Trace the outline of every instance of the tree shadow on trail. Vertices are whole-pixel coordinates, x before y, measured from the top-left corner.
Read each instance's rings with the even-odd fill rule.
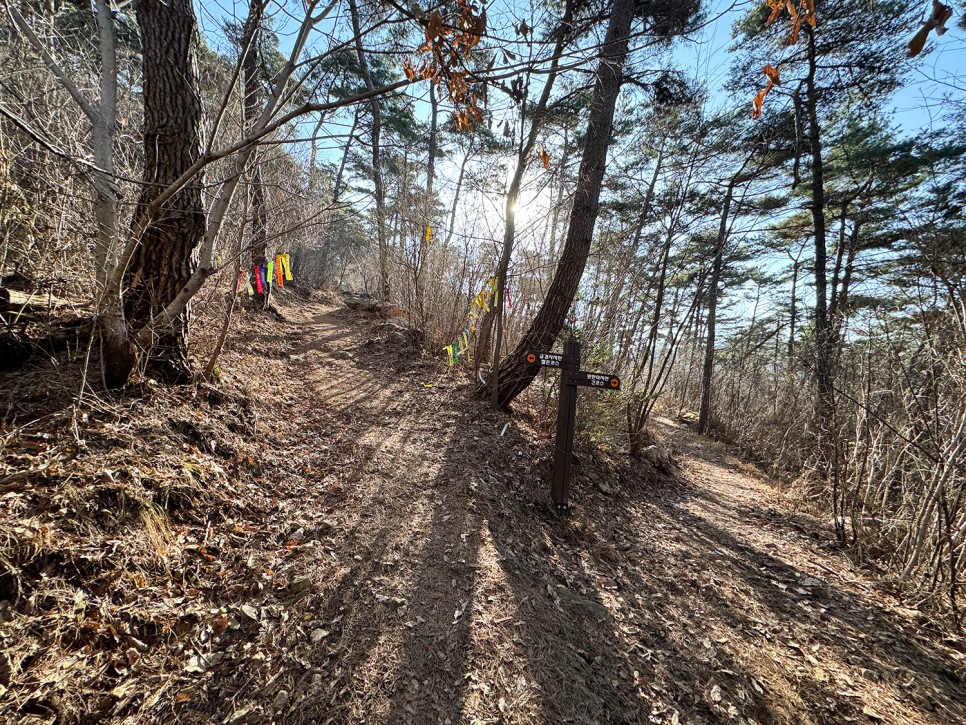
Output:
[[[609,531],[601,525],[605,519],[590,513],[612,507],[614,519],[629,502],[602,496],[586,488],[576,495],[575,516],[561,520],[548,511],[543,490],[534,490],[521,504],[519,514],[532,523],[533,532],[522,532],[512,520],[496,518],[489,521],[489,530],[520,608],[524,631],[522,650],[543,696],[541,722],[672,722],[677,715],[684,722],[733,721],[732,704],[738,682],[746,683],[751,677],[726,650],[705,648],[698,633],[701,627],[687,607],[675,607],[675,582],[643,574],[618,550],[638,533],[621,526]],[[758,711],[759,722],[771,722]]]
[[[486,440],[487,432],[503,419],[478,423],[474,416],[488,417],[481,407],[458,422],[464,437],[451,443],[438,478],[433,482],[438,498],[407,604],[407,629],[393,681],[392,700],[385,722],[395,723],[463,722],[471,716],[503,722],[637,722],[646,715],[638,698],[628,658],[614,636],[611,617],[589,577],[576,573],[554,553],[547,533],[570,526],[565,520],[555,518],[541,500],[543,483],[509,440]]]
[[[745,633],[753,646],[755,638],[765,643],[778,627],[790,642],[785,676],[798,680],[796,687],[814,689],[829,706],[829,722],[861,707],[849,707],[849,698],[841,696],[842,687],[813,676],[831,664],[833,670],[856,679],[865,678],[870,692],[889,693],[897,706],[899,702],[927,718],[938,718],[938,722],[966,722],[966,693],[963,689],[963,669],[940,644],[930,641],[903,625],[873,600],[861,598],[826,579],[755,547],[690,509],[687,500],[659,502],[659,507],[669,519],[678,522],[679,544],[691,552],[709,552],[715,578],[727,581],[742,592],[744,600],[754,602],[755,611],[722,593],[729,587],[706,587],[701,590],[708,608],[733,631]],[[700,510],[721,510],[725,517],[735,517],[733,507],[706,490],[695,489],[691,497],[700,500]],[[788,529],[797,528],[796,523],[785,524],[778,519],[777,526]],[[866,705],[884,707],[888,713],[888,706],[870,700]],[[807,665],[808,676],[802,676],[801,664]]]
[[[427,526],[402,615],[401,630],[404,634],[393,674],[386,684],[391,683],[390,705],[384,721],[424,723],[460,722],[465,708],[468,664],[473,646],[471,628],[477,593],[481,528],[472,497],[472,472],[467,469],[465,443],[453,439],[442,458],[437,476],[428,483],[433,505],[431,520]],[[471,423],[465,415],[453,425],[462,427]]]
[[[943,650],[902,629],[879,604],[829,583],[801,585],[812,573],[757,548],[758,540],[734,528],[753,514],[744,501],[721,500],[700,486],[659,487],[651,481],[634,481],[610,496],[577,480],[572,519],[556,518],[548,507],[548,441],[535,442],[512,425],[506,437],[498,435],[507,419],[465,399],[437,370],[431,394],[422,389],[426,373],[400,370],[397,360],[351,360],[379,394],[352,395],[351,385],[326,387],[327,412],[340,427],[333,445],[353,446],[345,484],[365,491],[365,500],[348,497],[339,504],[356,523],[335,554],[318,553],[320,585],[310,608],[323,635],[312,645],[291,692],[299,704],[280,719],[285,722],[461,723],[475,718],[495,722],[671,722],[676,711],[681,722],[833,723],[866,718],[865,706],[895,722],[966,722],[966,709],[956,664]]]

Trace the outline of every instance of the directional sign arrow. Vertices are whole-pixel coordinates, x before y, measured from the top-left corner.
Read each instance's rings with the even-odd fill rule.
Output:
[[[538,352],[530,352],[526,354],[526,360],[528,364],[555,368],[576,367],[576,361],[561,354]]]
[[[566,382],[571,385],[586,386],[616,390],[620,390],[620,381],[619,377],[612,375],[602,374],[585,371],[572,371]]]

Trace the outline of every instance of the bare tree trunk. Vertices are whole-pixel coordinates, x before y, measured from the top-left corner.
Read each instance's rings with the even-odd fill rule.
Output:
[[[190,0],[140,0],[137,5],[137,20],[141,32],[143,53],[144,145],[145,163],[142,189],[134,220],[140,218],[144,206],[153,200],[160,190],[171,184],[199,159],[201,147],[200,136],[202,109],[196,81],[196,52],[197,30],[193,8]],[[194,271],[193,252],[206,231],[201,196],[203,176],[199,173],[168,201],[147,227],[125,273],[125,318],[130,329],[140,331],[179,294]],[[187,307],[168,328],[154,339],[148,351],[148,366],[166,382],[188,382],[190,378],[187,339],[189,311]]]
[[[824,169],[822,153],[821,132],[818,116],[815,76],[817,67],[815,30],[805,23],[804,30],[806,35],[809,70],[806,79],[806,107],[809,125],[811,164],[811,209],[813,221],[814,245],[814,255],[816,360],[816,377],[818,388],[818,397],[816,403],[816,416],[819,424],[823,429],[832,421],[826,420],[831,416],[834,406],[832,372],[830,361],[830,333],[827,306],[827,249],[825,213]]]
[[[473,143],[476,136],[470,136],[469,143],[466,153],[461,163],[459,172],[448,219],[448,226],[446,236],[443,245],[444,250],[448,248],[454,234],[455,220],[456,213],[462,187],[464,181],[466,168],[472,155]]]
[[[251,0],[249,7],[248,30],[243,40],[250,40],[242,63],[244,93],[243,116],[246,129],[250,131],[260,115],[263,102],[263,91],[259,76],[261,63],[262,7],[260,0]],[[261,173],[259,148],[255,147],[250,158],[251,169],[249,174],[250,192],[248,196],[251,212],[250,259],[253,273],[258,275],[261,267],[267,264],[267,223],[265,197]],[[269,299],[269,290],[273,282],[266,274],[266,283],[260,292],[257,283],[251,303],[254,310],[261,311],[268,309]]]
[[[589,253],[599,207],[599,197],[606,165],[607,150],[611,137],[614,112],[622,83],[624,65],[628,51],[628,39],[637,1],[633,0],[616,0],[613,6],[604,43],[601,51],[590,109],[587,132],[569,224],[562,254],[545,300],[529,329],[516,348],[501,364],[504,372],[500,380],[490,381],[497,389],[496,398],[500,406],[508,406],[535,378],[536,369],[525,362],[524,355],[529,350],[549,350],[560,332],[579,285]]]
[[[333,186],[333,204],[338,202],[344,187],[343,179],[350,149],[355,141],[355,136],[359,121],[359,106],[354,109],[353,122],[349,132],[347,140]]]
[[[702,374],[701,398],[697,430],[699,434],[707,433],[710,421],[715,338],[716,334],[716,310],[720,279],[728,233],[728,223],[736,177],[733,177],[728,184],[722,208],[718,237],[716,242],[709,286],[709,293],[707,309],[707,336]]]
[[[106,0],[98,0],[96,5],[101,57],[100,96],[96,117],[93,121],[92,136],[93,157],[98,169],[94,176],[96,198],[94,208],[97,227],[96,263],[99,286],[103,289],[107,281],[110,257],[115,243],[115,236],[118,232],[117,193],[113,185],[115,171],[113,153],[114,134],[117,114],[117,71],[116,48],[109,4]]]
[[[633,238],[626,252],[625,265],[629,265],[638,253],[643,232],[650,215],[656,188],[664,162],[667,136],[662,141],[655,162],[655,167],[643,199]],[[620,280],[609,295],[611,299],[609,305],[616,305],[625,295],[625,290],[630,290],[632,295],[637,287],[637,280],[640,275],[636,272],[629,280],[626,272],[620,276]],[[619,351],[615,361],[622,368],[630,341],[636,336],[632,333],[619,342]],[[616,322],[616,316],[610,316],[604,325],[609,334]],[[634,333],[636,331],[640,318],[639,314],[634,321]]]
[[[95,193],[94,211],[97,228],[95,251],[98,305],[100,310],[101,364],[104,384],[111,389],[125,384],[135,363],[135,357],[125,318],[123,304],[119,295],[109,294],[109,281],[113,267],[114,249],[119,228],[117,193],[114,186],[114,166],[113,147],[117,113],[117,65],[115,40],[109,4],[106,0],[98,0],[96,5],[101,61],[100,96],[96,114],[92,116],[92,146],[93,156],[98,168],[93,177]]]
[[[241,278],[243,267],[246,228],[248,223],[249,203],[250,196],[245,195],[242,213],[242,222],[239,227],[235,271],[226,301],[226,308],[223,317],[222,327],[214,349],[201,375],[201,379],[208,381],[212,379],[216,363],[223,349],[230,331],[232,318],[238,295],[238,282]]]
[[[433,203],[435,168],[435,163],[438,143],[437,132],[438,101],[436,95],[435,85],[430,83],[429,93],[430,101],[430,126],[428,144],[427,179],[426,194],[431,213]]]
[[[798,281],[801,265],[800,258],[804,248],[804,244],[797,256],[793,257],[789,252],[789,256],[793,263],[792,278],[792,284],[790,294],[790,325],[787,352],[787,356],[789,364],[793,364],[795,352],[797,320],[798,318],[797,291]]]
[[[388,302],[391,295],[391,290],[389,274],[388,243],[385,226],[385,194],[381,163],[381,153],[380,149],[382,125],[381,118],[381,111],[378,98],[374,96],[370,101],[370,110],[372,119],[371,138],[371,152],[379,264],[380,282],[379,295],[382,302]],[[372,91],[376,88],[371,75],[363,45],[358,9],[356,0],[349,0],[350,13],[355,42],[356,54],[367,91]]]
[[[15,5],[8,5],[7,9],[12,20],[91,124],[91,150],[96,167],[91,176],[94,198],[93,207],[96,227],[94,246],[96,285],[95,300],[98,312],[102,372],[105,385],[118,388],[125,383],[134,364],[134,357],[119,290],[112,283],[119,229],[117,202],[118,195],[114,183],[114,160],[113,149],[117,115],[117,56],[111,9],[107,0],[96,0],[95,9],[100,60],[99,97],[96,105],[90,101],[48,51]]]

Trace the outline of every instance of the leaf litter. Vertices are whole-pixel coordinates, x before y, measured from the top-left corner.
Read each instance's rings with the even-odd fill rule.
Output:
[[[216,385],[166,389],[146,382],[74,414],[67,397],[17,398],[15,379],[0,379],[0,387],[13,402],[4,424],[0,473],[0,721],[22,723],[85,722],[529,722],[942,723],[966,721],[963,651],[943,643],[925,614],[891,598],[836,550],[818,523],[793,513],[769,482],[676,422],[659,420],[659,434],[681,465],[670,471],[628,463],[582,439],[578,441],[572,517],[557,519],[546,503],[552,448],[548,427],[525,398],[511,420],[470,399],[460,375],[418,352],[378,320],[324,303],[301,300],[283,306],[284,318],[238,330]],[[65,372],[64,392],[77,381]]]

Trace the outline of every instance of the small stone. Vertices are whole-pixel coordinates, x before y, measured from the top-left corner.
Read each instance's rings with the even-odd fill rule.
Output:
[[[330,632],[327,630],[319,628],[312,631],[310,637],[312,643],[317,644],[329,636]]]
[[[641,455],[650,462],[656,465],[666,466],[670,464],[671,460],[670,456],[666,450],[660,446],[656,445],[652,445],[645,448],[641,451]]]
[[[285,690],[280,690],[274,699],[271,707],[276,711],[281,711],[288,704],[289,698],[289,693]]]
[[[317,533],[322,534],[327,533],[337,527],[334,521],[328,519],[324,519],[319,521],[317,525]]]
[[[294,594],[302,593],[311,589],[313,585],[312,579],[306,578],[302,578],[293,581],[289,586],[289,591]]]
[[[199,655],[193,655],[188,661],[184,668],[184,671],[190,673],[202,673],[206,671],[206,663],[203,657]]]

